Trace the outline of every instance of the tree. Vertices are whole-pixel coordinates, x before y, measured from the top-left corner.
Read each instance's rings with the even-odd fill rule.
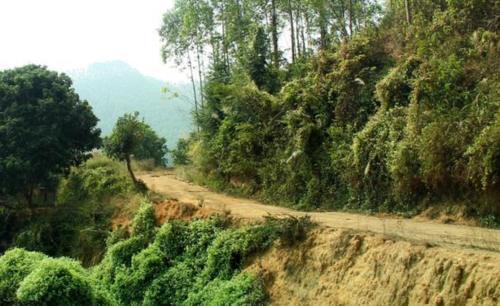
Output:
[[[166,143],[166,139],[158,136],[154,130],[150,127],[144,123],[143,130],[143,140],[141,144],[134,153],[134,158],[138,160],[145,160],[149,159],[153,160],[156,166],[165,166],[167,162],[166,158],[167,148]]]
[[[253,42],[251,56],[249,60],[249,72],[250,76],[260,90],[268,84],[269,78],[267,58],[268,52],[268,44],[266,36],[264,32],[263,28],[259,27],[256,34]]]
[[[113,158],[126,162],[127,169],[134,183],[137,185],[138,181],[133,172],[131,165],[131,160],[133,156],[141,160],[150,158],[162,161],[166,153],[167,149],[165,144],[166,140],[157,136],[155,132],[143,121],[139,120],[139,112],[132,114],[126,114],[119,118],[110,136],[104,139],[104,149],[107,155]]]
[[[172,158],[174,165],[186,165],[190,163],[190,161],[188,153],[190,144],[190,140],[188,139],[184,139],[180,138],[175,149],[171,151]]]
[[[0,196],[4,194],[13,196],[23,194],[28,204],[31,206],[34,192],[38,188],[47,188],[54,187],[58,176],[68,171],[70,166],[78,164],[90,157],[88,152],[100,145],[100,130],[96,127],[98,120],[87,102],[81,100],[72,87],[72,81],[68,76],[51,71],[42,66],[29,65],[19,68],[0,72]]]

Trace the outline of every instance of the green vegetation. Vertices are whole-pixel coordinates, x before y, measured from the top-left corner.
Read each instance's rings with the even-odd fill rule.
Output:
[[[163,42],[162,55],[165,61],[173,59],[190,73],[196,132],[179,141],[172,153],[173,163],[187,169],[192,178],[219,189],[233,191],[304,209],[335,209],[413,214],[430,207],[437,212],[440,203],[459,203],[484,226],[496,227],[500,222],[500,82],[499,3],[485,0],[402,0],[388,1],[384,9],[373,0],[210,0],[179,0],[165,15],[160,33]],[[94,151],[101,143],[97,121],[88,103],[79,99],[69,77],[33,65],[0,72],[0,253],[0,305],[265,305],[266,294],[259,276],[244,272],[247,262],[276,243],[287,248],[304,239],[312,224],[308,218],[268,218],[264,222],[238,227],[221,217],[189,222],[171,221],[158,227],[151,195],[134,175],[133,166],[149,169],[166,165],[166,142],[133,109],[119,117],[110,135],[104,139],[104,155]],[[149,81],[119,63],[110,78],[120,83],[116,93],[136,82]]]
[[[65,75],[50,71],[40,66],[30,65],[24,67],[0,72],[0,201],[9,196],[13,197],[24,196],[27,206],[33,205],[34,192],[42,190],[53,190],[57,182],[57,176],[67,171],[73,165],[77,165],[89,157],[88,151],[100,145],[100,130],[96,128],[97,120],[87,102],[80,99],[71,86],[73,82]]]
[[[30,252],[20,249],[10,250],[0,258],[0,302],[14,305],[35,304],[66,305],[245,305],[262,305],[267,298],[259,279],[255,276],[242,271],[253,255],[263,251],[272,245],[274,241],[298,228],[306,230],[307,220],[288,220],[274,219],[265,223],[246,226],[239,228],[231,227],[227,220],[219,218],[204,220],[197,220],[190,223],[174,221],[165,224],[160,228],[156,228],[152,205],[145,203],[140,209],[133,223],[131,236],[111,243],[101,263],[89,269],[84,269],[75,261],[65,258],[54,259],[40,253]],[[293,239],[303,239],[297,236]]]
[[[173,164],[177,166],[188,165],[190,161],[189,158],[189,146],[190,144],[188,139],[182,139],[182,138],[178,140],[178,141],[175,149],[171,150],[171,154],[173,162]]]
[[[71,86],[71,81],[67,76],[50,71],[43,67],[32,65],[0,72],[0,253],[14,246],[33,251],[39,251],[51,256],[70,256],[81,261],[86,267],[100,261],[104,254],[107,239],[112,229],[112,218],[118,216],[132,218],[139,203],[148,197],[145,186],[131,183],[127,178],[127,169],[118,162],[91,151],[101,144],[100,131],[96,127],[97,119],[86,101],[81,101]],[[166,152],[165,139],[161,138],[135,114],[126,116],[118,124],[117,135],[106,139],[107,148],[112,148],[117,157],[124,157],[119,150],[125,148],[129,161],[132,154],[139,160],[152,161],[155,165],[164,165]],[[126,127],[133,127],[132,142],[128,141],[130,137],[120,129],[123,120]]]
[[[79,167],[72,168],[68,176],[60,181],[55,198],[55,204],[30,210],[7,210],[6,222],[7,226],[2,233],[3,243],[24,248],[31,251],[40,251],[52,256],[70,256],[79,260],[86,266],[99,262],[104,254],[106,245],[105,241],[110,234],[112,217],[119,212],[133,216],[144,196],[138,192],[128,177],[124,166],[103,156],[96,156]],[[36,218],[30,217],[36,214]]]
[[[113,158],[126,162],[127,168],[132,180],[136,185],[139,183],[134,174],[132,168],[132,157],[138,160],[144,160],[151,159],[158,166],[165,166],[165,156],[167,151],[165,138],[160,138],[144,121],[139,120],[139,112],[132,114],[126,114],[119,118],[111,135],[104,139],[104,149],[107,155]]]
[[[195,117],[200,132],[189,138],[189,149],[182,148],[180,152],[189,152],[191,178],[213,187],[246,194],[304,209],[339,209],[414,214],[428,207],[458,203],[464,207],[467,215],[481,219],[483,224],[498,224],[500,219],[500,151],[499,132],[500,104],[498,3],[483,0],[463,1],[388,1],[383,10],[371,1],[220,1],[180,1],[165,16],[161,35],[164,42],[163,55],[167,58],[174,58],[197,71],[196,54],[210,48],[212,53],[210,70],[201,70],[198,81],[203,90]],[[290,34],[291,45],[281,45],[279,34]]]
[[[123,61],[109,61],[111,62],[94,63],[84,70],[68,72],[74,83],[75,91],[84,99],[88,100],[97,118],[99,118],[98,126],[102,131],[102,135],[106,136],[110,135],[117,119],[127,113],[132,114],[137,111],[141,114],[145,121],[149,125],[162,137],[166,138],[168,147],[174,147],[179,138],[187,137],[193,129],[193,121],[191,117],[193,106],[190,102],[191,96],[191,88],[189,84],[182,83],[178,84],[167,83],[161,80],[146,76]]]

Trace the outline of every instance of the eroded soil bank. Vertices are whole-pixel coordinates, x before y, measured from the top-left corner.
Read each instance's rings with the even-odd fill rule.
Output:
[[[382,306],[391,305],[500,305],[500,252],[495,251],[499,248],[500,231],[480,228],[357,215],[341,213],[311,213],[311,219],[320,225],[308,235],[306,240],[291,247],[275,246],[266,253],[256,256],[245,269],[257,273],[263,279],[272,305],[378,305]],[[158,224],[170,219],[183,219],[202,218],[222,212],[240,220],[255,220],[267,215],[287,215],[301,217],[303,213],[280,207],[266,205],[250,200],[236,198],[212,192],[204,188],[178,180],[174,175],[142,175],[150,188],[176,199],[157,204],[156,213]]]
[[[389,239],[379,234],[363,233],[346,230],[323,228],[314,230],[305,241],[293,247],[275,247],[264,255],[256,258],[247,269],[258,273],[264,280],[272,305],[468,305],[500,305],[500,253],[475,250],[456,250]]]

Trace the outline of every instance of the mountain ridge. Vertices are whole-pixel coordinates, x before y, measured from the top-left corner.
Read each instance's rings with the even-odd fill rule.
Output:
[[[92,64],[84,69],[66,72],[73,81],[75,90],[81,97],[89,102],[100,121],[99,126],[102,130],[104,136],[110,133],[117,119],[124,114],[138,111],[140,115],[160,136],[165,137],[169,148],[174,147],[179,138],[187,137],[192,130],[192,121],[189,84],[183,83],[174,84],[165,82],[143,74],[125,62],[117,60],[116,61],[98,62]],[[172,92],[177,94],[168,94]]]

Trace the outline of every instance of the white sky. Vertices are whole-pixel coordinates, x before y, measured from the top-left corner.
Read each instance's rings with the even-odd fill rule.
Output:
[[[177,70],[174,65],[166,65],[162,63],[160,53],[160,42],[157,30],[161,25],[163,13],[173,6],[174,0],[0,0],[0,70],[20,66],[31,63],[46,65],[51,69],[65,71],[84,68],[92,63],[113,60],[123,60],[143,73],[167,81],[186,81],[185,74]]]

